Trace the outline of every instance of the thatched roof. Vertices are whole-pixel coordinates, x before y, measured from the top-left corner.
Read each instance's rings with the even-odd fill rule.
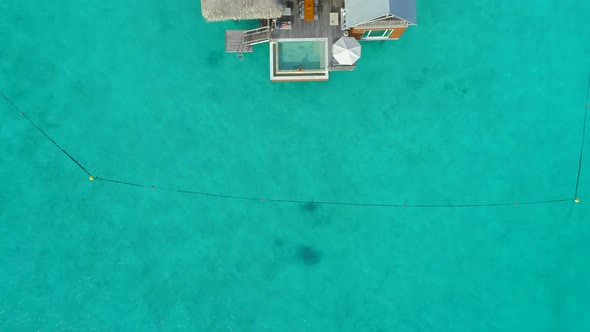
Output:
[[[202,8],[202,14],[207,21],[243,20],[250,19],[260,19],[277,18],[282,16],[284,8],[284,0],[201,0]]]

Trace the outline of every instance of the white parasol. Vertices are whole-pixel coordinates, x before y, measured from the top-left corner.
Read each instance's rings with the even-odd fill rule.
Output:
[[[359,42],[355,38],[351,37],[343,37],[336,41],[333,45],[333,57],[337,60],[339,64],[344,65],[353,65],[361,56],[361,46]]]

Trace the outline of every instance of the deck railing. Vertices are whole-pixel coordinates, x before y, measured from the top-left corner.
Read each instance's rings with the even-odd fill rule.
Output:
[[[243,52],[245,48],[257,44],[269,41],[270,37],[270,26],[264,26],[254,29],[248,30],[243,33],[241,41],[237,51],[237,55],[239,59],[243,59]]]
[[[345,65],[335,64],[333,65],[328,67],[328,70],[331,71],[351,71],[355,70],[356,66],[357,65]]]
[[[269,32],[270,30],[268,26],[264,26],[266,27],[262,27],[250,30],[244,32],[244,42],[250,45],[254,45],[259,43],[268,41],[269,39]]]

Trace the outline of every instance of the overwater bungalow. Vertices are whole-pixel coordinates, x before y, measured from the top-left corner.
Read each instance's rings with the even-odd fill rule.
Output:
[[[208,21],[245,20],[258,20],[259,27],[249,30],[227,30],[225,34],[226,40],[226,52],[236,53],[239,59],[243,59],[244,53],[253,52],[253,46],[262,43],[269,43],[270,69],[270,81],[317,81],[328,80],[330,71],[350,71],[356,69],[356,62],[361,58],[361,42],[379,40],[398,40],[408,27],[417,24],[416,7],[416,0],[201,0],[203,17]]]

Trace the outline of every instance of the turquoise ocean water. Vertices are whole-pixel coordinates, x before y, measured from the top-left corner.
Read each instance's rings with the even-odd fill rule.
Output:
[[[254,25],[242,22],[204,23],[198,0],[157,1],[153,0],[15,1],[0,1],[0,89],[94,175],[151,185],[268,198],[421,204],[476,203],[573,198],[590,64],[590,2],[581,0],[549,1],[418,1],[419,26],[408,30],[400,41],[365,43],[356,72],[334,73],[326,83],[269,83],[268,45],[260,45],[242,61],[224,51],[224,29],[247,29]],[[92,181],[4,101],[0,104],[0,331],[588,331],[590,327],[590,243],[590,154],[582,171],[579,204],[453,209],[373,208],[252,202],[194,196]]]

